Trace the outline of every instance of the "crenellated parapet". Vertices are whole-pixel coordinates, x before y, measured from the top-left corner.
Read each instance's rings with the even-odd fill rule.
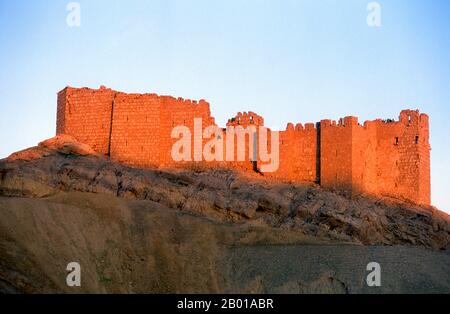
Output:
[[[336,121],[327,119],[314,123],[288,123],[285,130],[269,131],[269,137],[275,131],[279,136],[279,165],[276,171],[263,174],[268,177],[300,182],[315,182],[326,188],[354,195],[363,193],[378,196],[388,196],[406,200],[419,204],[430,204],[430,166],[429,117],[418,110],[402,110],[398,119],[376,120],[359,123],[357,117],[347,116]],[[138,167],[184,167],[190,163],[176,163],[170,153],[175,141],[172,136],[175,128],[183,126],[190,132],[192,145],[205,145],[210,139],[203,138],[203,132],[210,126],[217,127],[210,111],[210,104],[202,99],[198,101],[154,94],[126,94],[102,86],[98,89],[67,87],[58,93],[57,124],[57,134],[67,133],[115,161]],[[255,112],[240,112],[227,122],[227,127],[241,126],[246,130],[249,125],[256,128],[264,126],[264,119]],[[258,168],[259,157],[251,159],[247,153],[251,149],[245,148],[246,159],[242,162],[226,161],[220,163],[203,162],[208,165],[234,168],[242,170]],[[214,135],[218,140],[223,140],[225,146],[238,142],[237,138],[231,140],[225,135]],[[252,143],[247,134],[246,143]],[[200,119],[200,127],[194,123]],[[231,156],[237,156],[236,150]]]

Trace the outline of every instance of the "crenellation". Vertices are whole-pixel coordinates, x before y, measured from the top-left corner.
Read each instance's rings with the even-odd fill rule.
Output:
[[[298,131],[299,132],[304,130],[304,128],[302,124],[301,123],[297,123],[295,127],[295,131]]]
[[[313,123],[306,123],[305,126],[305,130],[315,130],[315,124]]]
[[[358,125],[358,118],[353,116],[348,116],[343,119],[343,126],[351,126]]]
[[[286,129],[286,131],[293,132],[295,131],[294,126],[292,123],[288,123]]]
[[[429,116],[416,110],[402,110],[398,119],[364,121],[361,125],[357,117],[349,116],[336,120],[325,119],[317,123],[288,123],[284,131],[279,131],[279,168],[274,172],[264,174],[264,176],[300,182],[316,182],[325,188],[341,191],[349,195],[366,194],[399,198],[419,204],[430,204],[430,167]],[[176,140],[170,136],[174,126],[186,126],[194,136],[194,119],[202,118],[201,134],[209,126],[216,126],[215,119],[211,116],[210,105],[204,98],[198,101],[154,94],[126,94],[102,86],[98,89],[65,87],[57,96],[57,134],[66,133],[89,145],[96,151],[115,161],[138,167],[186,167],[193,163],[211,167],[218,166],[251,171],[259,167],[261,160],[259,154],[253,162],[249,157],[250,134],[245,136],[246,149],[244,161],[236,161],[237,151],[232,152],[234,159],[221,162],[192,161],[175,162],[171,155],[171,149]],[[227,142],[227,129],[231,127],[264,127],[264,118],[250,111],[238,113],[226,123],[227,128],[222,128],[224,147]],[[191,139],[193,144],[197,138],[203,146],[211,139],[198,138],[198,134]],[[269,138],[276,132],[268,129]],[[236,144],[236,136],[230,143]]]

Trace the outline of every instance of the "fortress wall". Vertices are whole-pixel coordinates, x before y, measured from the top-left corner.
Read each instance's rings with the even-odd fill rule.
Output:
[[[58,94],[57,125],[57,134],[67,133],[73,136],[79,141],[88,144],[96,151],[103,154],[108,154],[110,128],[112,104],[115,92],[110,89],[102,88],[98,90],[94,90],[86,88],[78,89],[68,87]]]
[[[288,124],[287,129],[279,132],[279,166],[278,170],[274,173],[267,174],[268,176],[293,180],[298,174],[297,170],[299,162],[299,158],[294,158],[300,155],[300,151],[301,135],[299,132],[295,132],[294,128],[292,124]]]
[[[300,144],[299,149],[298,160],[296,164],[295,171],[297,175],[298,180],[303,181],[314,182],[318,182],[320,178],[318,177],[317,168],[319,166],[317,162],[318,144],[317,138],[318,134],[317,130],[313,123],[307,123],[304,128],[301,128],[301,125],[297,124],[296,129],[300,136]],[[283,160],[287,158],[281,159]]]
[[[352,195],[363,193],[406,199],[419,204],[430,204],[430,153],[428,116],[412,110],[403,110],[398,121],[366,121],[362,127],[356,117],[346,117],[338,122],[323,119],[316,127],[311,123],[304,126],[289,124],[285,130],[280,132],[280,154],[278,171],[264,176],[300,182],[319,182],[323,187],[346,192]],[[205,128],[216,124],[211,115],[209,103],[203,100],[199,102],[154,94],[124,94],[102,87],[97,90],[85,88],[78,89],[67,87],[58,94],[57,123],[57,134],[66,133],[89,145],[98,152],[107,155],[115,161],[138,167],[189,167],[198,165],[202,167],[222,167],[250,171],[260,169],[265,163],[257,153],[257,163],[250,162],[249,151],[250,140],[249,135],[245,135],[245,152],[244,161],[237,161],[237,135],[232,140],[234,146],[233,161],[226,161],[227,136],[223,128],[223,162],[218,161],[206,162],[203,158],[203,149],[212,138],[201,138]],[[180,139],[172,139],[171,134],[174,126],[187,126],[192,150],[190,156],[192,161],[177,162],[171,157],[172,146]],[[244,112],[229,120],[226,127],[258,127],[264,125],[264,119],[253,112]],[[201,161],[195,161],[194,150],[196,138],[200,144],[199,151]],[[199,134],[194,131],[194,121],[197,117],[203,119]],[[268,151],[271,152],[271,135],[275,132],[269,130]]]
[[[259,153],[259,149],[258,144],[250,144],[255,142],[259,144],[259,127],[264,127],[264,119],[255,113],[250,111],[251,112],[240,112],[234,117],[228,120],[227,127],[224,131],[224,159],[225,163],[221,163],[221,166],[246,171],[252,171],[256,167],[262,163]],[[244,160],[239,160],[238,151],[238,146],[241,145],[239,139],[239,132],[243,133],[244,142],[244,146],[243,150],[244,154]],[[226,161],[227,157],[226,153],[228,142],[231,144],[231,151],[233,151],[232,157],[233,161]],[[268,128],[267,133],[267,144],[270,153],[270,136],[271,132]],[[257,152],[250,156],[250,147]],[[257,164],[255,166],[252,162],[253,157],[256,157]],[[234,132],[227,133],[230,128]],[[255,132],[250,140],[251,132]],[[233,136],[233,140],[229,140],[229,136]],[[241,131],[238,130],[242,127]]]
[[[317,131],[313,123],[307,123],[304,128],[301,124],[297,124],[294,128],[293,124],[288,124],[286,130],[280,132],[280,152],[279,161],[280,159],[279,169],[274,173],[266,174],[269,176],[286,179],[299,182],[317,182]]]
[[[320,180],[320,184],[324,187],[337,190],[341,190],[346,192],[351,193],[352,189],[352,131],[353,127],[350,119],[343,120],[341,119],[339,123],[329,120],[322,120],[320,124],[320,130],[321,134],[320,143],[320,172],[321,176]]]
[[[407,140],[403,137],[404,127],[400,122],[392,122],[386,123],[379,121],[377,123],[377,139],[378,143],[377,152],[377,191],[383,195],[394,196],[402,193],[402,187],[398,185],[405,181],[402,175],[406,164],[401,160],[402,151],[404,151],[404,146]]]
[[[160,163],[160,146],[161,140],[159,136],[161,122],[160,117],[161,105],[156,95],[152,94],[145,94],[143,95],[118,93],[115,98],[114,105],[112,125],[111,148],[111,159],[115,161],[127,164],[132,166],[143,167],[158,166]]]
[[[56,134],[64,134],[66,129],[66,122],[65,124],[66,118],[66,114],[67,92],[67,88],[60,91],[57,95],[57,115],[56,130]]]
[[[314,182],[318,181],[317,174],[317,131],[313,123],[307,123],[304,128],[300,123],[295,126],[289,122],[285,131],[278,132],[280,144],[279,151],[279,166],[278,170],[272,173],[268,172],[264,173],[264,176],[300,182]],[[253,112],[239,113],[233,118],[228,121],[227,126],[248,128],[253,125],[256,129],[256,140],[259,144],[259,126],[264,126],[264,119]],[[237,168],[247,170],[252,170],[253,166],[250,162],[249,155],[249,135],[245,136],[245,161],[241,162],[228,162],[227,165],[233,168]],[[254,147],[257,149],[257,166],[260,170],[262,165],[270,163],[262,160],[259,151],[258,145]],[[267,148],[268,154],[272,154],[271,139],[272,130],[268,129]],[[235,137],[233,146],[237,147],[237,138]],[[237,153],[235,149],[234,156],[234,160],[237,160]]]
[[[172,167],[184,166],[185,163],[175,162],[171,155],[173,145],[179,140],[178,138],[172,139],[171,134],[174,127],[179,126],[186,126],[189,128],[191,137],[191,158],[194,162],[195,156],[194,146],[196,139],[201,145],[201,152],[203,152],[203,147],[210,140],[201,138],[205,128],[206,128],[212,125],[216,125],[214,119],[211,115],[209,103],[203,100],[197,101],[188,100],[181,98],[176,98],[168,96],[160,96],[159,100],[161,104],[161,111],[160,116],[161,126],[159,135],[161,139],[160,151],[161,153],[161,166]],[[194,123],[195,119],[201,119],[201,132],[195,132],[194,127]],[[201,159],[204,155],[200,155]]]
[[[430,162],[429,161],[430,149],[428,141],[428,117],[425,115],[420,115],[418,111],[406,110],[401,112],[399,121],[387,123],[378,121],[377,126],[378,151],[377,158],[378,184],[378,192],[385,195],[412,200],[413,202],[426,204],[430,204],[430,196],[429,185],[430,180],[429,173]]]
[[[214,119],[210,115],[209,104],[204,101],[199,102],[175,98],[168,96],[159,96],[155,94],[124,94],[120,93],[117,97],[114,110],[112,146],[114,159],[133,166],[146,167],[160,167],[178,166],[183,163],[175,162],[171,155],[172,146],[178,139],[172,139],[171,134],[174,127],[179,126],[185,126],[189,128],[191,137],[192,157],[194,153],[193,148],[195,136],[194,127],[194,118],[202,118],[202,131],[198,137],[202,143],[201,134],[206,127],[214,123]]]
[[[231,135],[234,139],[229,143],[233,143],[231,148],[234,152],[233,156],[234,156],[232,161],[226,161],[226,151],[227,147],[228,139],[230,135],[224,132],[224,155],[223,162],[215,163],[217,162],[207,163],[211,166],[217,165],[224,168],[235,169],[242,171],[252,171],[258,169],[257,166],[261,162],[258,153],[256,155],[257,160],[257,164],[254,165],[252,162],[252,158],[250,158],[250,147],[251,143],[249,134],[245,134],[244,139],[245,146],[243,150],[244,154],[244,160],[238,160],[238,135]],[[256,137],[257,142],[259,137],[257,133]]]
[[[366,122],[363,126],[356,124],[352,125],[352,155],[351,153],[352,161],[352,194],[355,195],[362,193],[366,193],[373,194],[377,193],[377,170],[376,166],[377,154],[377,130],[375,125],[370,122]]]
[[[431,180],[430,175],[431,171],[430,166],[430,154],[431,148],[429,142],[429,119],[428,115],[424,114],[420,114],[419,119],[419,123],[420,127],[419,132],[419,144],[418,148],[419,160],[419,192],[418,203],[423,204],[431,204]]]

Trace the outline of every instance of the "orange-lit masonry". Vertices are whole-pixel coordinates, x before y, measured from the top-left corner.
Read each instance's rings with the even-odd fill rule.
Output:
[[[300,182],[315,182],[326,188],[348,192],[353,195],[364,193],[376,196],[388,196],[411,201],[418,204],[430,205],[430,162],[429,123],[427,114],[420,114],[418,110],[405,110],[400,113],[399,121],[381,120],[367,121],[361,126],[356,117],[346,117],[338,121],[323,120],[319,123],[297,124],[288,124],[286,130],[279,132],[280,144],[279,151],[279,167],[276,172],[263,175]],[[138,167],[174,167],[185,166],[186,162],[176,163],[171,156],[172,145],[178,140],[170,138],[173,127],[183,125],[194,128],[194,118],[202,118],[204,128],[215,123],[211,115],[209,103],[203,100],[195,101],[153,94],[126,94],[103,87],[96,89],[68,87],[58,93],[57,126],[57,134],[69,134],[115,161]],[[239,125],[244,126],[252,125],[259,126],[264,125],[264,119],[253,112],[239,114],[228,122],[227,126]],[[252,169],[256,165],[249,162],[224,162],[210,162],[209,165]]]

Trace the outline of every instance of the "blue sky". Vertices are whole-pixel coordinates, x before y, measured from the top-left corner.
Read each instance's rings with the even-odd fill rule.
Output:
[[[450,212],[449,124],[450,116],[450,0],[380,0],[382,27],[369,27],[366,22],[368,1],[362,0],[239,0],[185,0],[175,1],[101,0],[77,1],[81,8],[81,27],[69,27],[66,22],[68,1],[56,0],[0,1],[0,158],[55,135],[56,93],[67,85],[95,87],[103,85],[126,92],[153,92],[194,99],[204,98],[211,103],[212,114],[221,125],[238,111],[252,110],[265,117],[266,125],[275,129],[284,128],[288,122],[314,122],[326,118],[336,119],[348,115],[358,116],[361,121],[378,118],[397,118],[401,108],[419,109],[430,115],[432,155],[432,202],[441,209]]]

